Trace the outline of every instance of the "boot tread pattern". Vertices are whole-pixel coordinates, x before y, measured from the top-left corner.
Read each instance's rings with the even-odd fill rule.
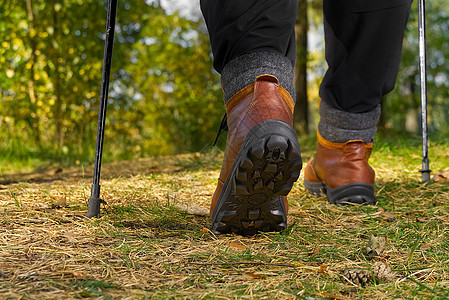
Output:
[[[216,219],[212,225],[212,229],[217,233],[234,233],[244,235],[253,235],[260,231],[266,232],[283,230],[287,228],[286,212],[283,197],[287,195],[298,178],[302,163],[301,157],[297,143],[293,144],[289,138],[279,135],[272,135],[253,142],[250,146],[245,149],[242,158],[237,162],[238,166],[231,178],[231,191],[220,210]]]

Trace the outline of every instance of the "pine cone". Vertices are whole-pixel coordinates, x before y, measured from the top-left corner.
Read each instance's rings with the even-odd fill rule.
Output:
[[[353,283],[357,285],[364,286],[370,282],[371,278],[366,270],[361,270],[353,269],[349,270],[347,269],[343,271],[343,277],[344,275],[343,281],[345,282],[348,280]]]
[[[377,281],[391,281],[395,279],[396,275],[394,272],[392,272],[391,268],[384,263],[382,262],[375,262],[372,268],[374,277],[375,277]]]

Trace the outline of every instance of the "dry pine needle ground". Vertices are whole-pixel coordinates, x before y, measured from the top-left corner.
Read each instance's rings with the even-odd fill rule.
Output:
[[[294,186],[290,198],[289,228],[283,233],[270,233],[249,237],[231,235],[215,236],[209,230],[208,205],[214,189],[222,155],[206,153],[106,164],[102,168],[102,197],[106,202],[100,219],[85,219],[86,201],[90,195],[91,169],[69,168],[26,174],[9,174],[0,179],[0,294],[2,299],[61,299],[92,298],[115,299],[175,298],[254,299],[289,299],[310,297],[314,299],[395,298],[439,298],[449,296],[449,184],[443,181],[424,185],[419,182],[419,153],[382,146],[373,156],[372,163],[377,172],[376,187],[379,205],[370,207],[339,207],[328,204],[326,198],[314,198],[305,192],[301,180]],[[437,162],[435,167],[442,172],[448,167],[447,146],[435,145],[431,154]],[[382,237],[383,248],[372,249],[376,243],[368,244],[371,236]],[[365,283],[344,280],[345,275],[367,277]]]

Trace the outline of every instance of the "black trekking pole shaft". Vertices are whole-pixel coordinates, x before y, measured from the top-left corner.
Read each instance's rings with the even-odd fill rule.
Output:
[[[100,177],[105,125],[106,113],[108,94],[109,83],[114,39],[114,34],[117,6],[117,0],[108,0],[108,7],[106,27],[106,34],[104,51],[102,75],[99,110],[95,157],[93,183],[91,189],[91,196],[88,202],[88,206],[87,217],[99,216],[100,212],[100,205],[102,201],[100,198]]]
[[[431,170],[429,169],[428,146],[428,139],[427,106],[427,73],[426,50],[426,38],[425,15],[425,0],[418,0],[418,20],[419,42],[419,59],[420,81],[421,114],[422,136],[422,151],[423,155],[422,164],[422,170],[420,170],[422,177],[422,182],[426,182],[430,181],[430,176]]]

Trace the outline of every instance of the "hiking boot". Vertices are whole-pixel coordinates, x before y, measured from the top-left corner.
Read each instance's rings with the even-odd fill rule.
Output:
[[[292,126],[294,102],[289,93],[280,86],[276,77],[269,75],[262,75],[257,77],[254,83],[242,89],[226,103],[228,131],[226,148],[222,167],[216,190],[213,196],[211,206],[212,231],[216,233],[234,233],[244,235],[253,235],[260,231],[279,231],[287,228],[287,213],[288,205],[286,196],[299,176],[302,163],[299,146],[295,132]]]
[[[366,143],[361,140],[351,140],[345,143],[334,143],[326,140],[318,133],[318,142],[315,156],[309,161],[304,170],[304,185],[309,192],[315,196],[322,196],[327,195],[329,202],[335,204],[376,204],[376,199],[373,184],[374,184],[375,172],[368,163],[369,158],[373,148],[373,143]]]

